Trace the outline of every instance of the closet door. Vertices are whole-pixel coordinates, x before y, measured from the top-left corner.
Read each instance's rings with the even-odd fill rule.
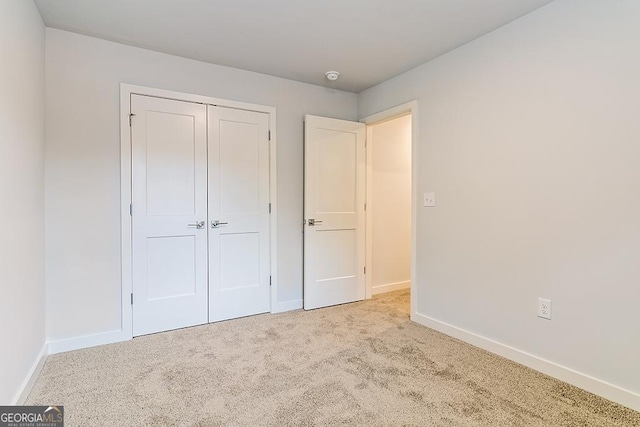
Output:
[[[132,178],[133,336],[207,323],[207,140],[206,105],[145,96],[133,95],[131,99]]]
[[[220,107],[208,106],[209,138],[208,161],[209,169],[209,220],[209,322],[268,312],[270,308],[269,233],[269,123],[268,114]]]

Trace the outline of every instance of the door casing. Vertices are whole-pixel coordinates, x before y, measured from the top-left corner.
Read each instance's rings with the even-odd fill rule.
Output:
[[[266,113],[269,117],[270,141],[269,178],[271,211],[270,220],[270,259],[271,281],[270,299],[271,305],[270,309],[272,313],[276,304],[278,282],[277,261],[277,215],[276,156],[277,150],[276,107],[253,104],[178,92],[127,84],[122,83],[120,87],[120,142],[121,154],[120,170],[121,192],[121,207],[120,211],[121,225],[121,331],[115,331],[112,342],[133,339],[133,326],[131,296],[133,290],[132,271],[132,224],[130,210],[132,199],[132,180],[131,135],[129,123],[130,115],[130,103],[131,95],[136,94],[224,107]]]

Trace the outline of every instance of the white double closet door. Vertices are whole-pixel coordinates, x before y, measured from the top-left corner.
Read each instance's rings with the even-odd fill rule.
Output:
[[[266,312],[270,308],[269,197],[269,122],[267,113],[249,111],[139,95],[131,95],[132,183],[133,335],[136,336]]]

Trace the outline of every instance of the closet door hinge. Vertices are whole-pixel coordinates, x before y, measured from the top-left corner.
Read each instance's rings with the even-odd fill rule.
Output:
[[[363,272],[366,276],[366,265],[363,269]]]
[[[269,214],[271,214],[272,210],[272,206],[270,202],[269,204]]]
[[[273,285],[272,284],[272,276],[270,276],[269,279],[269,286]]]
[[[133,293],[131,293],[130,296],[131,305],[133,305]]]
[[[129,209],[130,216],[132,216],[132,204],[130,204]]]
[[[269,129],[268,134],[268,141],[271,141],[271,132]]]
[[[129,116],[129,125],[131,128],[132,124],[132,117],[136,115],[132,113],[130,113]]]

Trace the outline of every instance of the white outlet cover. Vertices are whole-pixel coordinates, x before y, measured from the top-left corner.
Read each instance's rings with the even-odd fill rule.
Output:
[[[424,207],[434,207],[436,206],[435,197],[435,193],[433,192],[425,192],[424,195],[424,201],[423,203]]]
[[[551,320],[551,300],[542,298],[538,298],[538,317]]]

